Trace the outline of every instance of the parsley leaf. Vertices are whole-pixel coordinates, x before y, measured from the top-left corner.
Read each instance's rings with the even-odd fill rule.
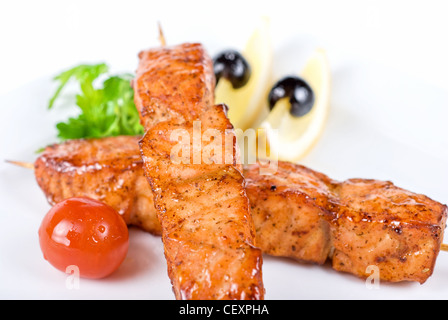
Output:
[[[134,103],[134,93],[130,83],[133,75],[127,74],[110,76],[102,82],[102,86],[96,87],[93,85],[99,76],[107,73],[109,69],[105,63],[91,65],[85,64],[79,65],[63,72],[53,79],[60,83],[55,92],[49,101],[48,108],[51,109],[64,88],[72,79],[78,82],[80,91],[76,96],[74,103],[82,112],[76,117],[71,117],[67,121],[58,123],[56,126],[58,131],[58,137],[63,140],[85,138],[98,138],[110,136],[127,135],[138,135],[143,134],[143,128],[140,123],[139,115]]]

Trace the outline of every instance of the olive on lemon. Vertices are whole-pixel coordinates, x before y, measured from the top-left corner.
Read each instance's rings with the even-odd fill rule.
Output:
[[[309,85],[306,81],[299,77],[293,76],[288,76],[278,81],[272,88],[270,92],[268,97],[270,110],[272,110],[277,102],[281,99],[288,98],[291,105],[290,114],[296,117],[300,117],[305,115],[310,112],[313,106],[314,102],[314,95],[313,91]]]
[[[269,112],[266,102],[266,98],[270,89],[273,55],[270,32],[270,25],[269,18],[263,17],[259,22],[243,48],[233,55],[218,54],[214,60],[214,66],[217,82],[215,89],[215,104],[219,104],[224,103],[229,107],[228,116],[234,128],[245,130],[249,128],[256,127],[266,117]],[[231,71],[231,75],[224,75],[224,70]]]
[[[258,139],[259,145],[266,145],[270,153],[269,157],[281,160],[295,162],[304,157],[312,148],[318,140],[324,128],[329,111],[330,105],[331,73],[326,53],[323,49],[318,49],[308,60],[299,76],[287,77],[279,81],[271,90],[269,96],[270,110],[269,114],[262,122],[259,127]]]
[[[242,88],[249,80],[251,74],[251,70],[249,65],[245,58],[238,52],[234,50],[227,50],[220,53],[213,59],[213,63],[214,71],[216,79],[217,84],[221,78],[225,78],[231,82],[233,88],[236,89]]]

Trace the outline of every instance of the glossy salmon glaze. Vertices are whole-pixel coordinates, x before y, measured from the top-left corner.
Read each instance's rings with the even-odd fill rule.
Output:
[[[369,266],[376,266],[381,279],[394,282],[399,281],[415,281],[423,283],[432,275],[438,254],[441,246],[446,225],[447,207],[423,195],[414,193],[395,186],[392,182],[369,179],[350,179],[339,184],[335,190],[338,196],[338,205],[332,221],[333,226],[331,235],[334,252],[332,258],[333,268],[339,271],[349,272],[362,277],[366,277],[373,273]]]
[[[214,105],[214,93],[215,81],[212,60],[200,44],[182,44],[175,46],[146,50],[139,54],[139,63],[133,85],[135,93],[135,103],[145,129],[145,134],[140,143],[144,171],[153,192],[155,206],[162,229],[162,234],[169,275],[177,299],[264,299],[264,288],[262,278],[262,252],[255,245],[255,233],[245,188],[245,181],[238,163],[238,149],[232,126],[226,115],[226,107]],[[203,143],[204,136],[211,134],[220,151],[213,147],[208,153],[203,150],[208,145]],[[178,159],[173,156],[178,155],[179,142],[188,151]],[[230,137],[231,147],[226,149],[225,140]]]
[[[245,175],[247,182],[247,192],[249,196],[254,223],[256,227],[257,243],[264,252],[274,256],[289,257],[303,261],[322,264],[327,261],[331,249],[330,226],[326,218],[332,214],[327,209],[329,201],[335,201],[331,188],[331,181],[327,176],[302,166],[286,162],[278,162],[277,172],[273,175],[260,175],[260,166],[255,164],[245,168]]]
[[[448,210],[446,206],[423,195],[414,193],[395,186],[392,182],[369,179],[351,179],[344,181],[335,181],[323,174],[300,165],[280,162],[277,174],[269,176],[257,175],[258,165],[250,166],[245,173],[248,181],[248,193],[252,206],[252,212],[257,234],[257,242],[264,252],[279,256],[285,256],[320,264],[330,259],[335,270],[351,273],[362,278],[369,277],[374,270],[379,279],[392,282],[409,281],[425,282],[432,274],[443,238]]]
[[[125,136],[98,139],[80,140],[70,140],[63,143],[48,146],[35,162],[35,174],[37,182],[46,195],[48,202],[52,205],[72,196],[81,195],[105,202],[117,210],[122,216],[127,224],[137,226],[156,235],[161,235],[161,227],[154,206],[152,192],[144,176],[143,167],[138,144],[141,137]]]

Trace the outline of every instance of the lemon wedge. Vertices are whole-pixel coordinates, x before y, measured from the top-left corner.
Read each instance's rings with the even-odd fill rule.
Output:
[[[265,118],[268,113],[268,109],[265,103],[270,85],[273,55],[270,33],[270,23],[268,17],[263,17],[259,25],[253,33],[246,44],[245,48],[242,52],[243,57],[248,61],[251,69],[251,75],[247,84],[243,87],[238,89],[234,89],[229,81],[223,78],[219,81],[215,89],[215,104],[224,103],[229,107],[228,116],[234,127],[240,129],[245,130],[253,125],[260,117]]]
[[[279,100],[269,114],[261,124],[258,133],[258,144],[262,142],[268,151],[267,153],[269,158],[275,158],[279,160],[295,162],[303,158],[313,147],[320,137],[325,125],[328,116],[330,105],[330,95],[331,79],[330,70],[326,54],[323,49],[318,49],[307,62],[301,76],[304,80],[308,82],[314,93],[315,99],[314,104],[310,112],[301,117],[294,117],[289,113],[291,106],[287,98]]]

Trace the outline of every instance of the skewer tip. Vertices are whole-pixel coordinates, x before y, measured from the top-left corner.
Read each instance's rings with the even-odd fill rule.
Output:
[[[5,160],[5,162],[18,166],[29,169],[34,169],[34,164],[32,163],[19,161],[9,160]]]
[[[163,32],[160,21],[158,21],[159,38],[159,40],[161,44],[161,46],[166,46],[166,42]]]

